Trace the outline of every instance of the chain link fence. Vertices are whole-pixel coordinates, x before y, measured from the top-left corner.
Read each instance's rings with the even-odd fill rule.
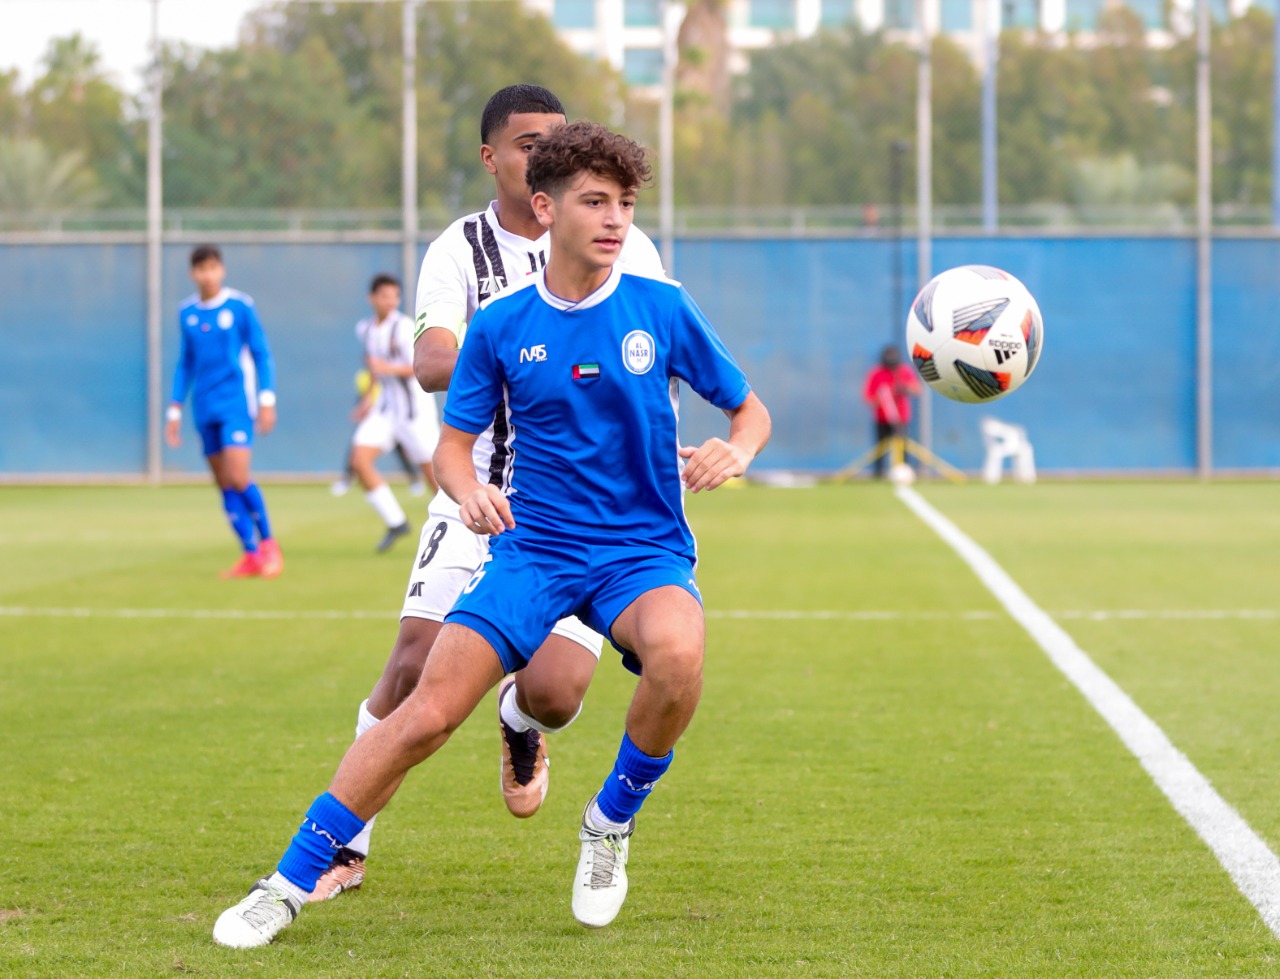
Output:
[[[375,0],[323,3],[178,0],[0,0],[0,325],[13,356],[0,369],[0,471],[149,474],[198,469],[199,459],[165,456],[159,438],[162,392],[173,354],[166,324],[188,287],[183,260],[192,243],[212,239],[225,246],[235,282],[258,297],[295,379],[294,406],[326,423],[294,433],[276,471],[313,471],[347,411],[350,333],[370,273],[392,269],[412,283],[424,246],[457,215],[487,203],[493,182],[478,161],[480,113],[491,92],[507,84],[534,81],[560,93],[571,116],[602,119],[659,148],[659,192],[646,195],[637,220],[677,254],[676,273],[700,288],[706,307],[756,339],[744,355],[779,392],[776,456],[795,466],[826,466],[852,453],[850,381],[900,321],[903,300],[942,258],[965,262],[985,252],[1067,307],[1063,327],[1083,349],[1150,316],[1138,276],[1110,282],[1087,314],[1071,320],[1076,281],[1056,282],[1055,253],[1103,254],[1116,246],[1157,281],[1165,244],[1176,260],[1178,364],[1172,410],[1184,415],[1155,468],[1212,467],[1213,307],[1233,308],[1214,278],[1268,267],[1277,240],[1269,202],[1274,18],[1252,7],[1220,18],[1200,62],[1190,35],[1149,35],[1133,11],[1108,5],[1086,37],[1003,30],[995,74],[986,73],[970,30],[945,31],[930,46],[932,140],[921,136],[916,94],[923,52],[904,15],[870,33],[848,23],[867,4],[823,0],[808,35],[799,26],[814,0],[693,0],[679,8],[675,85],[655,85],[653,57],[671,8],[627,0]],[[31,383],[51,355],[69,366],[68,398],[37,420]],[[1215,71],[1211,151],[1197,157],[1197,63]],[[994,125],[997,221],[984,195],[983,118]],[[1209,229],[1218,238],[1249,238],[1247,255],[1213,269]],[[1021,404],[1076,390],[1048,364]],[[1213,209],[1200,210],[1195,177],[1212,167]],[[56,456],[43,431],[67,432],[75,463]],[[1275,439],[1257,457],[1238,452],[1229,465],[1273,465]],[[931,196],[919,207],[911,170],[928,165]],[[998,80],[995,117],[980,111],[985,83]],[[1247,293],[1261,309],[1272,299],[1265,275]],[[779,324],[795,322],[787,352],[772,339]],[[1273,381],[1263,370],[1250,390],[1264,398]],[[814,415],[833,421],[816,435]]]

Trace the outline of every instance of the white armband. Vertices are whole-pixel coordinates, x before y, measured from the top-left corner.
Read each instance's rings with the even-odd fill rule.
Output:
[[[415,325],[414,343],[429,329],[436,328],[444,329],[453,334],[459,348],[467,325],[464,308],[450,302],[431,303],[418,314]]]
[[[166,411],[166,420],[170,422],[181,421],[182,417],[182,411],[181,407],[175,404],[171,404]]]
[[[270,390],[264,390],[259,392],[258,397],[259,406],[268,408],[275,407],[277,401],[275,392]]]

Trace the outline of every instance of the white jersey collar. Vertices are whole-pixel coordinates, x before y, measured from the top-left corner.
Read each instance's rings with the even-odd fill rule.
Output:
[[[223,305],[230,298],[231,292],[230,288],[224,287],[221,291],[209,300],[202,300],[198,298],[199,294],[197,293],[196,307],[203,310],[215,309]]]
[[[497,211],[497,201],[491,201],[484,213],[486,220],[498,241],[513,250],[522,251],[527,251],[531,248],[537,249],[546,246],[549,241],[549,231],[545,231],[538,239],[529,239],[505,229],[500,223]]]
[[[549,305],[556,309],[567,312],[575,312],[591,308],[603,302],[616,290],[622,273],[616,261],[608,277],[602,285],[581,300],[571,301],[555,295],[546,287],[546,269],[538,271],[536,278],[536,285],[542,299]]]

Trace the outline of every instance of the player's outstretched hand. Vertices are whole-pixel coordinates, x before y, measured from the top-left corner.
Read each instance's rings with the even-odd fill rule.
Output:
[[[682,478],[687,489],[694,493],[716,488],[729,479],[744,474],[753,457],[744,449],[719,438],[712,438],[697,447],[687,446],[679,448],[679,455],[686,460]]]
[[[256,430],[258,434],[265,435],[271,432],[275,426],[277,418],[276,409],[274,406],[259,406],[256,424]]]
[[[499,489],[491,484],[484,484],[463,500],[460,506],[460,518],[473,533],[487,536],[500,534],[507,529],[513,529],[516,525],[511,512],[509,501]]]
[[[182,442],[181,429],[181,419],[171,419],[166,422],[165,431],[165,439],[168,446],[175,449],[181,446]]]

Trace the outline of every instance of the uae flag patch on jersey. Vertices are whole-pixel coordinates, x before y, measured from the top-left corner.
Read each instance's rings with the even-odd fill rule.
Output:
[[[572,375],[574,379],[580,380],[596,378],[600,376],[600,368],[598,363],[589,363],[585,364],[574,365],[572,369]]]

